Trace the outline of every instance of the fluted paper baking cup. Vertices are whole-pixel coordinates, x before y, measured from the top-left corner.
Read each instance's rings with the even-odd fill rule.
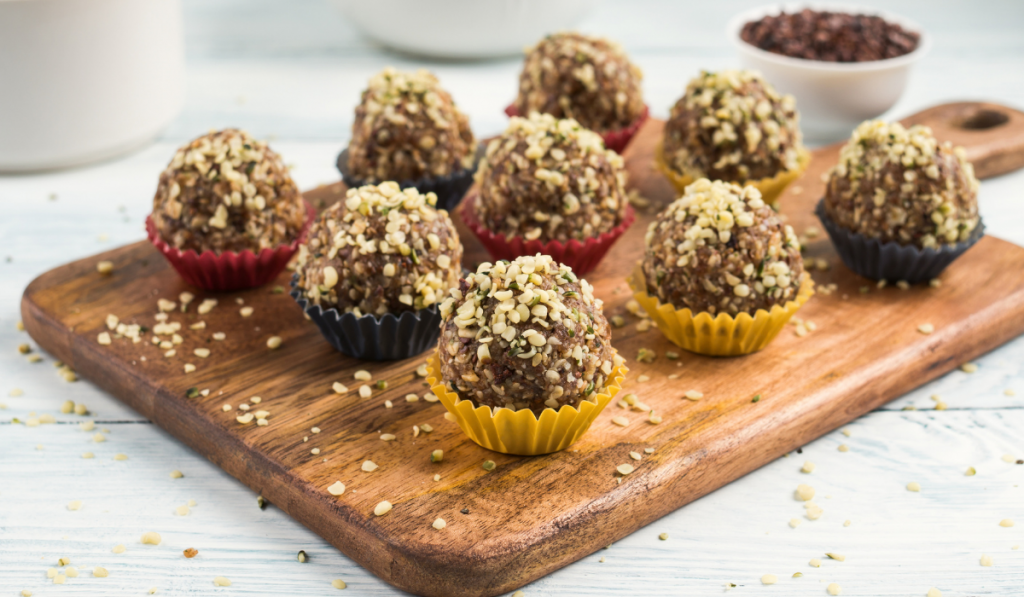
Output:
[[[441,317],[437,305],[413,312],[408,310],[399,316],[389,313],[382,316],[367,315],[357,316],[352,313],[341,313],[335,308],[325,309],[309,301],[297,286],[297,275],[292,278],[292,297],[317,326],[324,337],[335,349],[348,356],[362,360],[379,361],[401,360],[418,355],[435,346],[440,332]]]
[[[316,215],[316,211],[309,203],[304,201],[307,213],[306,220],[298,238],[290,244],[271,249],[265,248],[255,255],[250,249],[240,252],[226,251],[219,254],[209,250],[198,253],[193,250],[182,251],[167,244],[160,236],[150,215],[146,219],[146,229],[149,240],[187,283],[209,291],[233,291],[259,287],[273,280],[285,268],[305,237]]]
[[[566,404],[557,410],[546,408],[539,417],[528,408],[516,411],[506,408],[475,407],[473,401],[460,399],[459,395],[448,388],[441,379],[438,353],[436,349],[429,361],[427,383],[465,434],[482,447],[502,453],[531,456],[551,453],[566,449],[579,439],[620,390],[629,369],[623,365],[614,368],[604,391],[580,404],[579,409]]]
[[[554,240],[545,242],[538,240],[527,240],[521,237],[507,238],[503,235],[496,234],[487,229],[478,219],[473,205],[479,196],[474,192],[469,195],[458,212],[464,223],[485,247],[494,260],[513,260],[519,256],[542,254],[551,256],[555,261],[570,266],[577,275],[582,275],[594,270],[613,245],[624,233],[635,220],[635,214],[632,206],[627,205],[625,216],[620,224],[610,231],[594,238],[589,238],[582,242],[574,239],[564,243]]]
[[[467,191],[473,185],[474,175],[483,154],[483,146],[479,145],[475,154],[473,164],[470,169],[460,169],[446,176],[436,177],[425,177],[413,180],[396,181],[401,188],[415,187],[422,195],[432,191],[437,197],[436,208],[451,211],[460,203]],[[356,188],[369,184],[377,184],[353,177],[348,167],[348,148],[339,153],[336,164],[344,182],[348,188]]]
[[[744,181],[740,186],[753,186],[761,192],[762,198],[766,203],[773,204],[789,184],[798,178],[807,168],[811,159],[810,153],[805,149],[801,149],[798,156],[798,168],[790,171],[786,170],[780,172],[774,177],[751,181]],[[664,158],[663,149],[663,142],[659,141],[655,149],[655,165],[661,171],[680,194],[684,192],[685,188],[694,181],[692,176],[681,174],[668,165]]]
[[[785,326],[799,308],[814,294],[813,281],[805,272],[796,297],[783,306],[775,305],[768,311],[759,308],[753,317],[747,313],[741,313],[734,317],[724,313],[713,316],[706,311],[694,315],[689,308],[677,309],[672,305],[660,303],[657,298],[647,293],[645,277],[639,263],[628,281],[635,298],[649,315],[657,327],[671,342],[684,349],[695,353],[712,356],[739,356],[759,351],[769,344]]]
[[[946,267],[968,250],[984,236],[984,224],[980,221],[968,240],[949,245],[942,245],[937,249],[927,248],[923,249],[912,245],[902,245],[893,241],[884,243],[847,229],[837,224],[828,216],[824,207],[824,200],[819,200],[815,212],[823,224],[833,244],[845,265],[856,274],[873,280],[904,281],[913,284],[925,282],[938,277]]]
[[[624,128],[607,131],[602,133],[598,133],[604,141],[606,148],[611,149],[621,154],[628,144],[637,132],[649,115],[649,110],[646,104],[641,114],[631,124]],[[505,108],[506,115],[510,117],[516,116],[520,116],[515,104],[511,104]]]

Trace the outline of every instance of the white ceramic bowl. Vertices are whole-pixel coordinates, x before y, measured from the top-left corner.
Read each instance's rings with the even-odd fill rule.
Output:
[[[184,59],[180,0],[0,0],[0,172],[23,172],[76,166],[116,156],[148,143],[178,114],[184,99]]]
[[[404,52],[435,57],[463,59],[487,58],[521,53],[524,47],[537,41],[547,34],[573,27],[597,4],[596,0],[335,0],[349,18],[368,36],[385,45]]]
[[[904,91],[911,66],[929,52],[930,38],[920,26],[904,18],[867,7],[838,4],[774,4],[740,13],[729,22],[727,33],[738,49],[741,62],[745,68],[757,70],[780,92],[794,95],[801,118],[801,128],[808,139],[814,141],[831,141],[845,138],[861,122],[881,115],[894,105]],[[860,63],[835,63],[794,58],[764,51],[742,40],[740,34],[744,24],[781,11],[794,12],[805,8],[860,14],[873,14],[920,34],[919,46],[911,53],[896,58]]]

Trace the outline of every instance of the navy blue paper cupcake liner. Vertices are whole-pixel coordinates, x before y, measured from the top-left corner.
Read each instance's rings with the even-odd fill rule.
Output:
[[[452,211],[457,207],[474,181],[474,175],[483,153],[483,146],[480,145],[475,155],[471,169],[461,169],[443,177],[426,177],[416,180],[397,181],[401,188],[414,187],[422,194],[433,192],[437,197],[436,208]],[[346,148],[338,156],[336,165],[342,176],[343,181],[348,188],[357,188],[371,183],[352,176],[348,167],[348,149]]]
[[[819,200],[815,212],[823,224],[833,244],[845,265],[856,274],[874,280],[883,280],[894,282],[902,280],[912,284],[926,282],[938,277],[946,267],[981,239],[984,235],[984,224],[980,222],[968,240],[949,245],[942,245],[937,249],[928,248],[922,249],[912,245],[902,245],[896,242],[882,242],[851,231],[838,225],[827,215],[823,200]]]
[[[362,360],[379,361],[401,360],[415,356],[435,347],[440,333],[441,317],[437,305],[414,312],[404,312],[398,317],[390,313],[380,317],[372,315],[357,316],[352,313],[340,313],[336,308],[326,309],[309,302],[296,285],[297,280],[293,277],[291,295],[317,326],[324,337],[335,349],[348,356]]]

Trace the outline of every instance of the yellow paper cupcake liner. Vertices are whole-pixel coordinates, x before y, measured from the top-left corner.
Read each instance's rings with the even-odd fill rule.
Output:
[[[562,406],[559,410],[545,409],[538,418],[530,409],[514,411],[507,408],[492,409],[485,406],[475,407],[471,400],[462,400],[440,380],[440,364],[436,349],[429,362],[427,381],[431,389],[467,436],[482,447],[502,453],[521,455],[541,455],[566,449],[581,437],[589,428],[592,423],[620,390],[629,368],[621,365],[612,370],[606,390],[596,395],[592,400],[582,401],[578,410],[570,405]]]
[[[803,173],[810,163],[811,155],[806,149],[801,148],[799,152],[797,169],[789,171],[781,171],[774,177],[751,181],[745,181],[742,186],[753,186],[760,191],[763,199],[766,203],[773,204],[785,188]],[[659,141],[655,150],[655,164],[680,194],[684,192],[685,187],[694,182],[694,177],[680,173],[671,168],[664,159],[663,150],[663,143]]]
[[[759,308],[753,317],[746,313],[742,313],[735,317],[722,313],[713,318],[710,313],[702,312],[694,316],[689,308],[676,310],[673,305],[660,303],[657,298],[647,293],[645,278],[639,263],[628,281],[634,293],[634,297],[649,315],[661,332],[672,342],[682,348],[695,353],[713,356],[736,356],[748,354],[761,350],[773,340],[797,311],[814,293],[814,284],[809,275],[805,273],[796,297],[783,306],[774,305],[770,312]]]

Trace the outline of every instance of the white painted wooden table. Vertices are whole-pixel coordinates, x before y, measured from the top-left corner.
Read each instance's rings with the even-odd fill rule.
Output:
[[[368,76],[386,65],[433,68],[470,118],[479,137],[499,132],[506,120],[500,109],[514,96],[519,59],[482,63],[427,63],[384,51],[363,40],[325,0],[239,2],[190,0],[186,8],[189,65],[187,109],[157,143],[135,155],[95,167],[36,176],[0,177],[0,391],[0,597],[29,589],[36,595],[141,595],[154,586],[164,595],[328,595],[336,577],[348,583],[348,595],[399,595],[274,507],[259,511],[251,491],[88,382],[69,384],[59,378],[49,356],[32,365],[14,348],[30,338],[16,331],[21,291],[34,276],[61,263],[140,238],[158,174],[178,144],[213,127],[233,125],[274,140],[303,188],[338,179],[333,159],[346,142],[353,107]],[[732,594],[825,595],[827,583],[839,582],[844,595],[922,596],[934,585],[947,596],[1024,595],[1024,541],[1024,466],[1004,462],[1003,455],[1024,458],[1024,337],[978,360],[977,373],[954,372],[849,425],[849,437],[835,432],[657,522],[614,545],[524,588],[525,595],[716,595],[735,582]],[[897,117],[943,101],[979,98],[1024,105],[1024,4],[1008,0],[1001,2],[943,3],[893,2],[889,9],[917,20],[934,35],[935,49],[915,71],[906,94],[890,115]],[[722,33],[726,20],[751,2],[683,2],[648,0],[604,4],[580,28],[620,39],[645,73],[645,92],[654,114],[662,117],[696,70],[734,65],[734,55]],[[983,182],[980,205],[990,234],[1024,244],[1024,172]],[[791,529],[787,522],[804,514],[792,493],[800,482],[815,486],[824,516]],[[109,441],[97,445],[76,425],[86,418],[58,413],[65,399],[86,404]],[[45,574],[63,556],[84,573],[56,587]],[[29,428],[11,421],[51,413],[58,423]],[[140,536],[150,530],[163,535],[160,546],[141,545]],[[173,508],[192,499],[198,503],[187,517],[176,516]],[[931,395],[940,394],[949,409],[936,412]],[[759,578],[769,573],[779,576],[776,586],[763,586]],[[106,566],[109,578],[92,578],[92,566]],[[806,459],[818,465],[810,476],[798,470]],[[213,587],[216,575],[231,579],[231,588]],[[200,555],[186,561],[180,552],[195,546]],[[311,555],[307,565],[295,561],[300,548]],[[846,555],[845,562],[828,560],[825,551]],[[921,483],[919,494],[905,490],[911,480]],[[979,565],[982,554],[992,556],[994,567]],[[78,512],[65,508],[71,500],[83,501]],[[110,552],[117,543],[128,546],[124,554]],[[823,559],[820,569],[807,565],[813,557]],[[1014,519],[1016,527],[1000,527],[1001,519]],[[180,469],[186,477],[170,479],[172,469]]]

